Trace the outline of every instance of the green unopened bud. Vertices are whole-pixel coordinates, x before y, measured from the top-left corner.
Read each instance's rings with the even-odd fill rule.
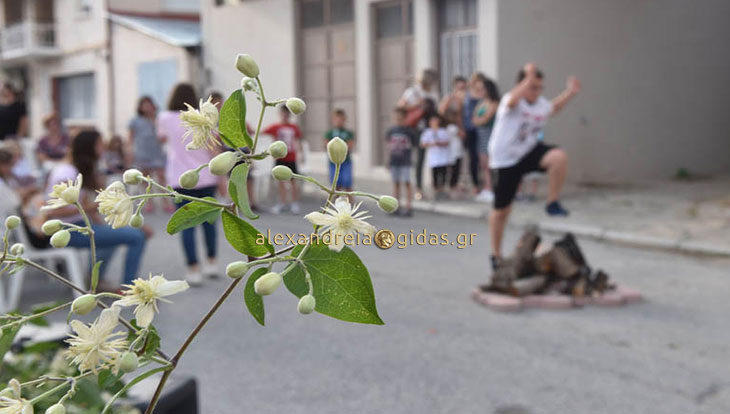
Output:
[[[237,261],[231,263],[227,265],[226,270],[226,275],[233,279],[237,279],[242,277],[248,272],[249,268],[248,263],[241,261]]]
[[[208,167],[210,172],[214,175],[219,176],[226,175],[233,167],[238,160],[238,155],[234,152],[226,151],[214,157],[209,163]]]
[[[303,100],[299,98],[294,97],[290,98],[286,101],[286,107],[295,115],[299,115],[305,112],[306,108],[306,104]]]
[[[56,232],[52,236],[50,240],[51,245],[56,248],[62,248],[67,246],[70,240],[71,236],[70,232],[64,229]]]
[[[335,137],[328,142],[327,146],[327,150],[329,158],[334,164],[342,164],[346,160],[348,151],[348,147],[346,143],[340,137]]]
[[[188,170],[182,174],[179,178],[179,183],[182,188],[187,189],[193,189],[197,185],[199,178],[199,173],[195,170]]]
[[[236,60],[236,68],[243,74],[251,78],[256,78],[260,73],[258,65],[255,61],[250,55],[246,54],[238,54]]]
[[[287,181],[291,179],[293,174],[292,170],[288,167],[283,165],[277,165],[272,170],[272,175],[276,180],[283,181]]]
[[[397,199],[391,196],[384,195],[379,198],[377,205],[380,209],[387,213],[392,213],[396,211],[399,207],[399,203]]]
[[[61,192],[60,198],[69,204],[74,204],[78,201],[79,197],[79,190],[77,187],[71,186]]]
[[[287,155],[288,151],[287,146],[283,141],[275,141],[270,145],[268,150],[270,155],[274,158],[277,159],[283,158]]]
[[[315,309],[316,303],[314,296],[308,294],[300,298],[298,305],[298,311],[302,314],[308,314],[312,313]]]
[[[132,217],[130,221],[130,226],[136,228],[141,228],[144,224],[144,217],[139,213],[135,213]]]
[[[137,369],[139,365],[139,361],[137,356],[134,352],[126,351],[120,356],[119,367],[122,372],[127,373],[133,372]]]
[[[63,414],[67,413],[65,408],[62,404],[58,403],[51,406],[45,411],[45,414]]]
[[[254,282],[254,287],[255,293],[261,296],[270,295],[278,288],[282,281],[282,276],[278,273],[274,272],[270,272],[262,276]]]
[[[142,172],[136,169],[127,169],[123,174],[123,183],[130,185],[134,185],[139,184],[142,180],[143,176]]]
[[[16,228],[20,225],[21,221],[21,220],[18,216],[14,215],[9,215],[5,220],[5,225],[6,229],[11,230],[15,229]]]
[[[246,76],[242,78],[241,83],[241,88],[245,91],[255,91],[258,89],[258,85],[255,79]]]
[[[41,228],[44,234],[48,236],[52,235],[63,228],[63,225],[61,221],[56,219],[46,221]]]
[[[77,298],[72,302],[71,311],[78,315],[85,315],[91,312],[97,305],[97,300],[95,296],[91,294],[85,294]]]
[[[24,252],[24,245],[21,243],[16,243],[11,246],[9,250],[12,255],[17,256],[21,256]]]

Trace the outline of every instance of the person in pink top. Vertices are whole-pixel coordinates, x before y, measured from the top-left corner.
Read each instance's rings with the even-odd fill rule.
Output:
[[[157,131],[163,141],[167,142],[167,152],[166,177],[175,190],[183,194],[198,197],[215,196],[219,180],[206,169],[201,170],[198,183],[194,189],[182,189],[179,184],[179,178],[185,171],[196,168],[208,162],[215,154],[207,150],[187,150],[183,141],[185,130],[179,117],[180,112],[187,109],[185,103],[197,106],[198,98],[191,84],[181,83],[174,88],[169,100],[167,110],[160,113],[157,118]],[[195,239],[195,228],[190,228],[182,231],[182,243],[188,266],[188,272],[186,279],[190,285],[201,285],[204,275],[209,277],[218,276],[218,271],[216,262],[217,252],[217,230],[216,223],[202,223],[208,260],[199,265]],[[184,201],[175,204],[177,208],[183,207],[188,201]]]

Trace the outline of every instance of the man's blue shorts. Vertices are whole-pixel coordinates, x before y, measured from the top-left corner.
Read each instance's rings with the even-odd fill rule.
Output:
[[[338,180],[337,187],[341,188],[350,189],[353,187],[353,182],[352,161],[348,159],[341,166],[339,175]],[[334,163],[330,162],[329,165],[329,183],[331,184],[334,177],[336,167]]]

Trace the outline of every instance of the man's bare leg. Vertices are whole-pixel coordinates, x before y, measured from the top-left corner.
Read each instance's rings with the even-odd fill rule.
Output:
[[[394,182],[393,187],[393,196],[400,204],[400,185],[398,182]]]
[[[511,205],[500,209],[493,209],[490,214],[489,219],[489,228],[491,240],[492,252],[496,258],[501,258],[501,248],[504,231],[511,209]]]
[[[567,172],[568,158],[564,150],[557,148],[555,148],[548,151],[541,160],[540,165],[547,170],[548,178],[549,182],[547,204],[551,203],[558,200],[563,187]]]
[[[412,211],[412,207],[413,191],[410,181],[406,181],[408,182],[405,182],[406,194],[407,199],[406,200],[406,208],[408,212]]]

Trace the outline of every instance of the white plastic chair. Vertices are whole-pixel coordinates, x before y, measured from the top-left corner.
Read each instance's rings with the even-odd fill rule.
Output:
[[[17,241],[23,244],[25,248],[23,257],[50,268],[58,261],[62,261],[65,265],[66,270],[68,279],[76,285],[85,289],[86,283],[81,265],[80,254],[78,250],[74,248],[67,248],[57,249],[53,248],[43,249],[36,249],[32,247],[29,241],[29,237],[24,226],[20,225],[12,234],[17,237]],[[27,266],[23,266],[19,271],[11,275],[4,275],[0,281],[0,312],[4,313],[16,309],[19,303],[22,287]],[[74,291],[74,295],[78,297],[81,293]]]

